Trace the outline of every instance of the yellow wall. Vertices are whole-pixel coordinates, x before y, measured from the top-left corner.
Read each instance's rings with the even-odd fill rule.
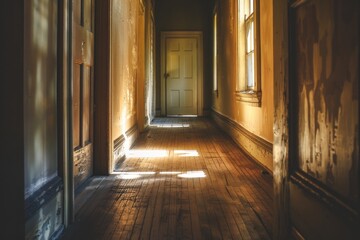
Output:
[[[261,89],[262,93],[261,106],[252,106],[246,103],[236,100],[235,90],[236,92],[238,78],[245,78],[245,74],[242,68],[236,66],[237,58],[237,0],[229,0],[225,1],[219,1],[218,10],[218,73],[218,96],[213,93],[213,110],[225,116],[247,130],[270,144],[273,142],[273,114],[274,110],[273,103],[273,37],[272,8],[273,6],[271,1],[260,1],[260,35],[261,57]],[[253,149],[249,147],[240,139],[235,139],[238,143],[244,147],[246,151],[262,164],[270,170],[272,170],[272,158],[271,154],[253,153]],[[239,44],[244,44],[242,39],[239,39]]]
[[[137,110],[136,102],[137,96],[136,86],[138,65],[138,45],[137,30],[139,7],[138,1],[130,0],[113,0],[111,9],[111,79],[112,113],[112,141],[118,138],[130,128],[136,124]]]
[[[154,63],[153,59],[154,53],[154,41],[148,38],[155,36],[153,34],[154,21],[152,17],[153,1],[149,0],[112,0],[110,9],[110,88],[111,102],[110,100],[111,118],[111,134],[112,166],[110,166],[110,171],[117,168],[118,164],[135,141],[138,135],[147,125],[155,114],[154,97]]]

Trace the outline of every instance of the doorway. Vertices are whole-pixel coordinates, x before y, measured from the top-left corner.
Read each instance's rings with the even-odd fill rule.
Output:
[[[203,50],[202,45],[202,32],[162,32],[161,37],[161,93],[161,115],[165,116],[203,115],[203,103],[202,99],[203,91],[203,71],[202,64],[203,60],[202,55]]]

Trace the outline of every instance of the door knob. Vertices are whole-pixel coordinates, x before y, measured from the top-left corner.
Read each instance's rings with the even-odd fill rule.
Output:
[[[166,79],[171,75],[169,73],[164,73],[164,78]]]

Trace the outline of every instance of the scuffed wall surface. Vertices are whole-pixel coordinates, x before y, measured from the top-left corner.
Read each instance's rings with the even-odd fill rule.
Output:
[[[273,66],[273,5],[272,1],[260,1],[260,35],[261,57],[261,88],[262,94],[261,107],[253,106],[243,102],[236,100],[235,92],[238,86],[237,82],[245,78],[244,67],[235,65],[242,59],[237,59],[238,55],[237,50],[237,43],[245,45],[243,38],[237,36],[239,29],[237,29],[237,0],[228,0],[224,1],[219,1],[218,12],[218,26],[219,24],[218,47],[219,51],[218,56],[218,96],[213,95],[213,109],[237,123],[244,128],[268,142],[273,143],[273,119],[274,111],[273,88],[274,79]],[[268,153],[264,154],[259,154],[254,152],[254,156],[261,164],[266,165],[268,169],[272,170],[272,159]],[[236,141],[249,147],[247,151],[252,154],[252,148],[257,147],[249,142],[243,142],[240,138]],[[238,133],[233,133],[234,136]]]
[[[27,222],[25,227],[26,233],[25,239],[29,240],[38,239],[51,239],[55,233],[60,230],[63,223],[63,195],[60,191],[53,200],[51,200],[46,206],[42,208]]]
[[[137,95],[136,86],[138,62],[137,23],[139,11],[139,2],[132,0],[113,0],[111,8],[111,57],[112,109],[112,140],[116,140],[130,128],[136,124],[136,113]]]
[[[298,115],[299,119],[298,126],[299,161],[298,165],[299,169],[310,175],[341,195],[353,202],[359,201],[359,132],[358,119],[359,107],[358,103],[359,59],[359,16],[356,4],[349,4],[349,1],[326,1],[313,1],[296,11],[296,50],[297,54],[296,63],[296,77],[299,82],[298,91],[299,110]]]

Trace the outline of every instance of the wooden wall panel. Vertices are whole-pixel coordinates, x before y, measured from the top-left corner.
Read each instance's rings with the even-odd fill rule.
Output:
[[[27,5],[25,15],[26,19],[25,36],[25,93],[25,105],[24,107],[25,117],[25,197],[29,196],[57,175],[57,96],[56,92],[57,80],[57,3],[50,0],[45,0],[41,2],[37,1],[30,1]]]
[[[25,181],[25,189],[24,194],[25,210],[25,239],[41,238],[45,239],[53,237],[62,229],[63,223],[63,204],[62,197],[63,184],[58,175],[58,103],[57,99],[58,54],[58,2],[51,0],[44,0],[40,1],[33,0],[26,1],[24,9],[25,22],[24,35],[25,40],[24,49],[24,87],[24,159],[25,167],[24,171]]]
[[[298,128],[297,141],[299,146],[297,167],[303,172],[352,201],[359,201],[359,174],[357,170],[359,165],[358,132],[358,101],[359,63],[358,54],[359,38],[357,29],[359,28],[356,6],[347,2],[333,1],[310,1],[309,3],[296,9],[294,15],[294,23],[295,33],[294,40],[296,56],[294,60],[295,79],[298,83]]]
[[[290,49],[291,53],[290,64],[290,105],[291,109],[290,144],[290,168],[291,172],[290,197],[290,208],[291,218],[294,225],[304,237],[312,239],[335,239],[342,238],[349,239],[360,234],[358,229],[360,208],[359,191],[360,187],[359,154],[359,62],[359,1],[319,0],[293,1],[290,7]]]

